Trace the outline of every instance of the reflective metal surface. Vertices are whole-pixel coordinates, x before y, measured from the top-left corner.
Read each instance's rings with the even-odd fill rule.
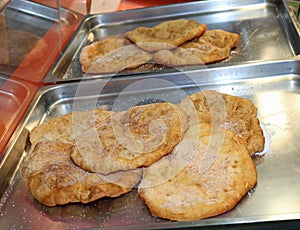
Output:
[[[139,26],[146,26],[150,27],[167,20],[171,20],[181,18],[194,19],[201,23],[207,24],[207,29],[221,29],[238,33],[241,38],[239,46],[233,53],[230,58],[221,62],[207,65],[208,68],[213,68],[218,66],[233,65],[237,65],[241,63],[266,60],[284,59],[296,55],[300,54],[300,32],[291,16],[291,12],[283,1],[246,0],[242,1],[199,1],[182,4],[177,4],[112,13],[87,16],[64,51],[62,55],[43,82],[54,82],[75,80],[82,79],[103,78],[109,76],[123,76],[129,73],[93,75],[82,73],[79,61],[79,55],[83,46],[90,43],[88,38],[92,33],[96,40],[111,35],[120,34],[133,29]],[[196,69],[200,67],[196,66],[191,68]]]
[[[72,204],[54,207],[45,207],[33,199],[28,190],[26,183],[20,180],[16,166],[16,176],[6,173],[0,168],[0,181],[7,177],[12,176],[12,182],[5,190],[0,203],[0,226],[6,229],[74,229],[102,228],[113,229],[147,229],[214,226],[217,228],[239,224],[246,226],[251,223],[260,223],[262,228],[268,222],[286,220],[285,225],[292,220],[300,220],[300,132],[299,116],[300,112],[300,60],[283,61],[260,63],[200,70],[162,75],[158,74],[143,76],[113,79],[108,80],[102,79],[57,85],[45,87],[40,91],[27,114],[9,144],[5,154],[19,156],[18,151],[13,148],[22,138],[21,132],[26,129],[30,130],[38,124],[52,117],[67,113],[73,110],[85,110],[96,106],[116,110],[121,110],[138,103],[142,104],[150,101],[163,100],[175,103],[188,94],[207,89],[215,89],[219,91],[251,99],[258,108],[258,116],[262,123],[266,138],[266,144],[264,152],[254,157],[258,173],[258,184],[232,211],[216,217],[198,221],[177,223],[164,220],[151,216],[147,208],[137,196],[136,190],[114,199],[106,198],[87,204]]]

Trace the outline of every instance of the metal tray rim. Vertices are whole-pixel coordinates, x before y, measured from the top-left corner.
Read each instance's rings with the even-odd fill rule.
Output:
[[[96,26],[92,24],[96,22],[100,25],[105,25],[105,23],[112,23],[129,22],[135,19],[134,13],[140,12],[148,18],[164,18],[160,12],[170,10],[169,16],[172,15],[172,11],[176,10],[178,7],[182,7],[182,3],[167,5],[150,7],[141,9],[135,9],[131,10],[108,13],[89,15],[85,16],[80,25],[77,29],[62,53],[60,57],[55,63],[43,80],[43,84],[67,82],[90,79],[112,77],[116,74],[101,74],[84,77],[66,77],[67,70],[62,74],[62,78],[55,76],[55,71],[62,65],[64,55],[71,49],[73,43],[78,39],[82,41],[85,40],[88,35],[89,31],[85,31],[88,33],[83,35],[82,31],[91,30]],[[190,2],[184,3],[184,6],[191,10],[191,12],[188,11],[183,14],[191,14],[197,10],[203,12],[218,12],[219,7],[223,7],[226,6],[228,10],[249,6],[255,7],[256,6],[274,6],[275,2],[271,0],[267,1],[263,0],[248,0],[239,2],[238,4],[234,1],[228,1],[212,0],[214,1]],[[290,36],[294,35],[300,37],[300,31],[296,22],[292,17],[290,12],[287,7],[285,0],[283,0],[281,7],[282,7],[281,11],[288,14],[288,15],[283,16],[292,22],[293,27],[296,27],[295,31],[292,31]],[[143,72],[141,73],[125,73],[120,75],[119,77],[126,77],[130,75],[150,74]],[[79,46],[77,49],[72,51],[72,62],[79,50]],[[218,5],[212,9],[207,10],[207,6],[215,6],[213,5]],[[218,64],[212,66],[208,66],[208,68],[217,68]],[[254,62],[267,61],[267,60],[256,60]],[[76,34],[80,34],[80,38],[76,38]],[[160,71],[161,74],[164,74],[164,71]],[[292,46],[297,46],[297,44],[292,44]],[[229,65],[225,62],[224,66]],[[123,18],[125,14],[126,12],[126,18]],[[291,32],[285,31],[289,34]],[[300,46],[298,48],[300,53]],[[270,58],[269,61],[273,61]],[[253,61],[247,61],[250,63]],[[243,64],[242,62],[237,64]],[[157,10],[157,12],[153,10]]]

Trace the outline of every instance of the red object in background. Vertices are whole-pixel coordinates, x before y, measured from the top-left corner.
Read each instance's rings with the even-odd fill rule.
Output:
[[[171,4],[182,3],[186,2],[190,2],[193,0],[157,0],[152,1],[148,0],[149,1],[141,0],[121,0],[118,10],[126,10],[139,8],[155,6]]]
[[[0,85],[1,83],[0,92],[0,98],[1,96],[0,105],[0,158],[3,151],[8,141],[23,117],[36,93],[39,88],[39,86],[26,82],[20,81],[16,81],[9,79],[0,77]]]

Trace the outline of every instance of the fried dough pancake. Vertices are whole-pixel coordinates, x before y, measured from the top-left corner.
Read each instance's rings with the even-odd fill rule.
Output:
[[[133,107],[127,111],[117,112],[97,126],[96,130],[91,129],[76,138],[76,144],[79,151],[74,151],[71,155],[74,162],[81,167],[88,171],[106,174],[121,170],[126,170],[149,165],[156,161],[165,155],[171,152],[174,146],[178,144],[187,128],[188,123],[187,116],[184,111],[174,104],[168,103],[157,103]]]
[[[61,116],[55,117],[37,126],[31,131],[30,136],[30,140],[32,144],[33,144],[42,139],[55,140],[64,140],[68,142],[73,142],[75,137],[80,134],[86,129],[94,126],[98,124],[102,120],[109,116],[112,112],[106,110],[100,109],[93,109],[93,110],[73,112]]]
[[[213,124],[232,131],[239,135],[244,140],[251,155],[263,151],[265,139],[257,117],[257,110],[255,106],[251,101],[247,99],[220,93],[212,90],[207,90],[193,94],[181,100],[179,104],[187,113],[190,118],[190,122],[193,123],[204,122]]]
[[[170,220],[182,221],[197,220],[214,216],[224,213],[234,208],[237,204],[249,190],[255,186],[257,179],[256,169],[254,164],[243,141],[240,141],[238,136],[232,132],[218,127],[214,127],[208,124],[201,124],[199,125],[190,126],[184,138],[175,148],[172,153],[164,157],[144,170],[143,178],[138,188],[139,196],[145,203],[153,215]]]
[[[21,166],[20,171],[22,177],[28,180],[29,189],[34,198],[44,205],[49,206],[61,205],[73,202],[87,203],[106,196],[111,197],[116,197],[128,192],[139,182],[142,171],[139,169],[128,171],[122,171],[105,176],[100,174],[92,173],[85,171],[73,163],[69,155],[77,148],[74,145],[57,141],[42,141],[35,144],[30,152],[25,158]]]
[[[129,44],[126,39],[125,39],[118,37],[112,37],[110,38],[102,39],[84,47],[81,52],[80,55],[80,62],[82,66],[82,70],[86,72],[88,71],[92,64],[92,60],[99,56],[104,56],[112,51],[127,45],[129,45]]]
[[[175,20],[163,22],[151,28],[145,27],[139,27],[131,31],[125,33],[126,37],[136,44],[136,45],[145,50],[151,52],[166,49],[171,49],[177,47],[181,45],[185,42],[190,40],[203,34],[206,29],[206,24],[200,24],[194,20],[179,19]]]
[[[237,46],[239,41],[239,35],[237,34],[221,30],[206,30],[203,35],[198,38],[195,38],[193,41],[185,43],[179,47],[174,51],[163,50],[156,52],[153,56],[153,60],[159,63],[164,64],[171,66],[193,65],[202,64],[206,64],[218,61],[220,61],[229,57],[231,49]]]
[[[198,56],[194,54],[194,50],[190,49],[185,49],[178,48],[175,52],[168,50],[160,50],[153,54],[153,60],[158,63],[163,64],[167,66],[176,66],[193,65],[197,65],[204,64],[204,62]]]
[[[233,33],[222,30],[206,30],[204,34],[198,38],[194,42],[201,44],[206,44],[208,43],[214,46],[221,48],[228,46],[231,48],[237,47],[240,39],[239,35],[237,33]],[[182,46],[184,47],[189,47],[189,43],[187,43]]]
[[[82,70],[87,73],[112,73],[121,71],[127,69],[135,68],[147,62],[152,59],[152,54],[144,51],[132,44],[125,38],[113,37],[105,38],[84,47],[81,52],[80,57],[80,62],[82,66]]]

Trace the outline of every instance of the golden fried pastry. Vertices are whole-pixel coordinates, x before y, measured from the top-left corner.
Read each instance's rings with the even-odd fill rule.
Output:
[[[102,120],[109,116],[112,112],[106,110],[100,109],[93,109],[86,111],[75,111],[61,116],[55,117],[37,126],[31,131],[30,136],[30,142],[33,144],[42,139],[53,140],[59,140],[69,142],[73,142],[75,137],[80,134],[86,129],[95,126]]]
[[[165,155],[171,152],[174,146],[178,144],[182,137],[187,127],[188,122],[186,113],[176,105],[169,103],[157,103],[133,107],[126,111],[114,113],[111,117],[105,120],[97,126],[96,130],[88,130],[76,138],[76,144],[79,150],[72,152],[71,157],[76,164],[86,170],[94,172],[106,174],[121,170],[126,170],[149,165],[158,160]]]
[[[198,38],[196,38],[192,41],[185,43],[179,47],[174,51],[163,50],[156,52],[153,56],[153,60],[158,63],[164,64],[170,66],[196,65],[199,64],[206,64],[218,61],[220,61],[229,57],[231,49],[237,46],[239,41],[239,35],[234,33],[230,33],[226,31],[220,30],[206,30],[203,35]]]
[[[111,38],[102,39],[84,47],[81,52],[80,55],[80,62],[82,66],[83,71],[86,72],[90,67],[93,59],[99,56],[104,56],[114,50],[118,49],[127,45],[130,45],[126,39],[119,37],[109,37]]]
[[[127,69],[135,68],[147,62],[152,59],[152,54],[145,52],[129,42],[126,38],[114,37],[110,37],[108,38],[102,39],[89,45],[84,47],[81,52],[80,57],[80,62],[82,66],[82,70],[87,73],[112,73],[121,71]]]
[[[237,33],[233,33],[222,30],[206,30],[204,34],[198,38],[191,42],[195,42],[201,44],[210,44],[216,47],[222,48],[226,46],[230,47],[230,49],[237,47],[240,39],[239,35]],[[187,43],[182,46],[184,47],[189,47],[189,43]]]
[[[216,126],[215,127],[208,124],[202,124],[198,125],[190,126],[184,138],[175,148],[173,152],[145,169],[142,181],[138,188],[139,196],[144,201],[153,215],[170,220],[182,221],[197,220],[214,216],[224,213],[234,208],[237,204],[249,190],[255,186],[257,179],[256,169],[254,164],[243,141],[240,141],[238,136],[232,132]]]
[[[163,22],[151,28],[145,27],[139,27],[131,31],[125,33],[126,37],[136,44],[136,45],[145,50],[150,52],[166,49],[171,49],[177,47],[190,40],[203,34],[206,29],[206,24],[200,24],[194,20],[180,19],[175,20]]]
[[[184,52],[192,53],[193,55],[198,57],[202,62],[202,63],[207,64],[223,60],[229,57],[230,55],[230,50],[231,50],[229,46],[225,46],[221,48],[219,47],[214,46],[210,44],[209,44],[190,43],[190,47],[184,47],[179,48],[175,51],[175,55],[180,55],[180,53],[186,53]]]
[[[264,136],[257,117],[257,110],[254,104],[250,100],[217,92],[212,90],[207,90],[193,94],[181,100],[179,104],[187,113],[190,118],[190,122],[193,123],[204,122],[213,124],[232,131],[239,135],[244,140],[251,155],[262,151],[264,147]]]
[[[73,144],[56,141],[42,141],[35,144],[30,152],[25,158],[20,168],[20,173],[23,178],[28,180],[29,189],[34,198],[44,205],[50,206],[61,205],[73,202],[87,203],[106,196],[111,197],[116,197],[128,192],[139,182],[142,171],[139,169],[128,171],[122,171],[105,176],[100,174],[92,173],[85,171],[73,163],[69,155],[77,148]]]
[[[167,50],[161,50],[156,52],[153,56],[153,60],[157,63],[163,64],[170,67],[177,66],[193,65],[197,65],[204,64],[204,62],[198,56],[194,54],[194,50],[190,49],[185,49],[177,48],[175,54],[173,51]]]
[[[199,46],[195,43],[197,46],[190,48],[177,48],[175,52],[167,50],[162,50],[157,52],[153,55],[153,59],[155,62],[169,66],[176,66],[193,65],[197,65],[210,63],[222,60],[229,57],[230,51],[229,47],[221,48],[209,45],[201,45]]]

